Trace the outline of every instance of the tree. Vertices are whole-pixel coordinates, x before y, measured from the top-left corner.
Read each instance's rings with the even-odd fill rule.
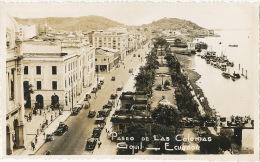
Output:
[[[151,115],[155,122],[156,123],[166,126],[172,126],[179,127],[180,125],[181,116],[178,110],[172,106],[170,105],[158,105],[158,107],[154,109],[154,110]]]
[[[170,81],[168,80],[167,79],[164,83],[164,88],[167,88],[165,87],[170,86]]]
[[[211,134],[205,138],[209,139],[209,136],[212,140],[211,141],[207,140],[208,141],[200,141],[199,144],[200,148],[200,152],[204,154],[218,154],[228,150],[231,150],[231,140],[228,138],[224,136],[216,136]]]
[[[130,137],[134,137],[134,141],[132,141],[137,143],[140,142],[142,137],[148,137],[149,133],[149,130],[147,130],[144,124],[143,124],[136,123],[132,124],[128,127],[127,128],[126,136]]]

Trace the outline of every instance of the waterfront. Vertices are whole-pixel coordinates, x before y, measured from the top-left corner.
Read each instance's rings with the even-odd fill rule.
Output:
[[[202,88],[209,101],[211,107],[216,109],[220,115],[228,117],[232,115],[244,116],[248,116],[254,117],[255,113],[253,112],[257,105],[257,75],[258,59],[258,55],[254,53],[253,48],[253,44],[251,40],[246,40],[251,38],[251,34],[246,31],[235,30],[231,31],[225,31],[217,32],[223,37],[207,37],[200,40],[209,44],[209,50],[217,51],[217,55],[220,55],[222,51],[227,54],[227,58],[235,63],[234,67],[229,69],[230,73],[236,72],[242,74],[242,66],[244,69],[244,75],[246,69],[248,78],[247,80],[243,77],[242,77],[234,82],[230,79],[226,79],[221,76],[222,71],[213,67],[212,65],[206,64],[205,60],[200,58],[201,57],[194,56],[194,61],[193,68],[202,76],[198,81],[198,85]],[[228,47],[229,44],[237,44],[239,47]],[[239,63],[240,65],[240,73],[239,70]]]
[[[234,72],[242,74],[242,68],[244,68],[244,75],[246,69],[248,78],[248,79],[242,77],[234,82],[230,79],[226,79],[221,76],[222,71],[205,62],[205,60],[197,56],[192,56],[191,58],[192,62],[189,67],[193,69],[201,75],[201,77],[197,82],[202,89],[209,102],[210,106],[215,109],[221,116],[230,117],[231,115],[240,116],[249,116],[256,119],[256,110],[258,106],[257,102],[258,98],[257,72],[258,66],[258,54],[254,52],[254,47],[252,35],[253,34],[246,30],[228,30],[224,31],[218,31],[217,33],[221,35],[221,37],[210,37],[202,38],[199,40],[209,44],[208,50],[216,51],[217,55],[220,56],[223,52],[230,61],[234,61],[235,64],[234,67],[229,69],[230,74]],[[252,137],[253,130],[244,130],[243,133],[242,145],[245,147],[253,148],[254,145],[254,141]],[[239,47],[229,47],[230,44],[235,44]],[[239,63],[240,65],[240,72],[239,69]]]

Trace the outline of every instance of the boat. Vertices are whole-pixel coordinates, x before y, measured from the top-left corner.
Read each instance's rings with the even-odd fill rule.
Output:
[[[222,75],[223,77],[229,79],[231,75],[229,73],[225,72],[223,72]]]
[[[238,45],[234,45],[230,44],[229,47],[238,47]]]
[[[240,77],[240,74],[234,72],[232,76],[232,78],[237,79],[241,78]]]

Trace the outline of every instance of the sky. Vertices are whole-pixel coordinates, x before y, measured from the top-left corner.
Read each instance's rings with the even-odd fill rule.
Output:
[[[193,3],[189,2],[115,2],[105,2],[79,3],[73,2],[39,3],[33,2],[35,3],[7,3],[1,4],[5,9],[8,14],[15,17],[28,18],[57,17],[75,17],[93,15],[102,16],[127,25],[138,25],[147,24],[165,17],[170,18],[177,18],[189,20],[205,28],[212,29],[251,29],[258,21],[258,6],[253,3],[243,3],[225,2],[219,3],[210,2],[206,3],[198,2]]]

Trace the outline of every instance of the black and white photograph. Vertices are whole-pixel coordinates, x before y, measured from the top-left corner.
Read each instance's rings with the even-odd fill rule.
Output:
[[[247,2],[191,2],[177,2],[30,2],[26,3],[0,2],[0,53],[1,71],[0,75],[1,129],[2,153],[4,158],[70,158],[119,158],[154,159],[233,160],[259,160],[259,4]]]

